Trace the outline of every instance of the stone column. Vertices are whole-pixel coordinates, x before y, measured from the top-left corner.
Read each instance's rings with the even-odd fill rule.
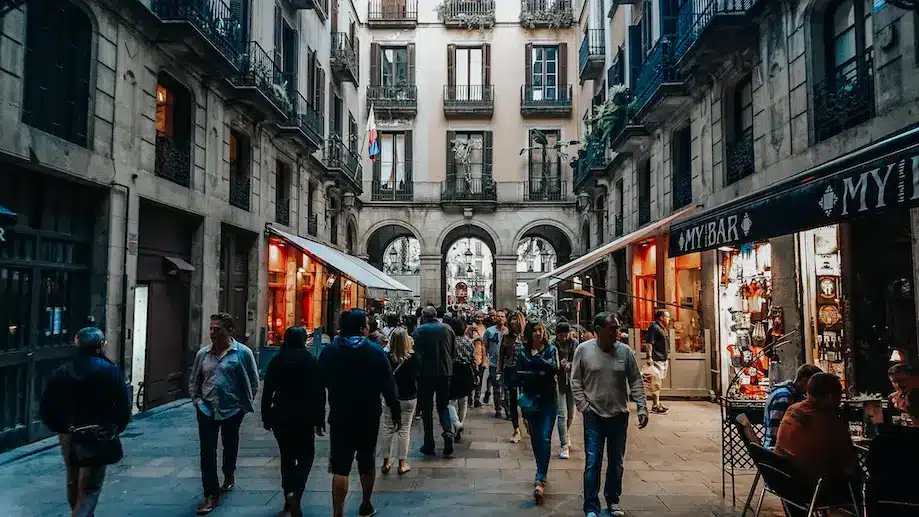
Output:
[[[501,308],[514,308],[518,305],[516,297],[517,271],[516,272],[517,259],[517,255],[500,255],[495,257],[495,270],[494,274],[495,298],[495,306]]]
[[[439,255],[420,255],[420,303],[422,307],[431,302],[436,306],[443,304],[442,281],[443,267],[444,269],[443,258]]]
[[[192,264],[195,268],[191,280],[190,299],[191,314],[189,330],[189,347],[191,352],[196,352],[204,342],[205,337],[209,335],[210,315],[218,312],[219,272],[219,259],[221,240],[221,221],[219,217],[208,215],[202,221],[193,238],[192,253]]]
[[[772,303],[782,309],[785,334],[797,330],[794,334],[784,339],[788,342],[776,352],[781,362],[772,367],[770,380],[774,383],[792,379],[801,362],[800,358],[803,350],[803,334],[806,330],[800,317],[797,272],[798,266],[796,258],[795,234],[769,239],[772,249]]]

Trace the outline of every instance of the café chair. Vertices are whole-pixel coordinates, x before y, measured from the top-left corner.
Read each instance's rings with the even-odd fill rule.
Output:
[[[819,478],[815,484],[807,480],[792,463],[792,459],[756,444],[750,444],[750,452],[764,483],[754,517],[758,516],[761,511],[766,491],[780,498],[786,507],[796,510],[789,515],[800,514],[810,517],[820,514],[827,515],[827,510],[845,510],[855,516],[861,515],[855,489],[851,481],[832,481],[825,478]]]
[[[743,412],[735,418],[734,424],[737,432],[749,455],[751,444],[762,445],[760,439],[756,434],[749,419]],[[752,510],[751,504],[761,477],[761,473],[757,470],[742,512],[741,517],[745,517],[748,510]]]

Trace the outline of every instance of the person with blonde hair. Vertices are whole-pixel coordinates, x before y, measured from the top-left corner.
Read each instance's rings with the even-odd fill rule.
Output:
[[[398,454],[399,462],[398,472],[401,476],[411,469],[407,461],[407,456],[410,444],[411,425],[417,405],[418,387],[418,379],[420,367],[420,358],[413,352],[414,341],[405,328],[397,327],[390,333],[388,358],[396,381],[398,396],[401,407],[401,428],[396,428],[389,412],[383,411],[383,442],[386,453],[381,470],[382,474],[387,474],[391,469],[391,463],[390,459],[394,454]]]

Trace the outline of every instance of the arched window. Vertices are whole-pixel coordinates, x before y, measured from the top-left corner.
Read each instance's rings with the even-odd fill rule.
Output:
[[[90,82],[93,28],[87,13],[69,1],[63,0],[36,0],[27,5],[24,68],[22,122],[84,147],[88,144]]]
[[[824,79],[815,85],[815,137],[820,141],[872,118],[874,112],[873,43],[873,32],[870,3],[866,0],[840,0],[828,4],[823,17]]]

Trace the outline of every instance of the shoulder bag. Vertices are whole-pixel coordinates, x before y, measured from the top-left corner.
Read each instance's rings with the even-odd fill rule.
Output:
[[[71,429],[71,439],[70,456],[71,464],[77,467],[95,467],[109,465],[119,462],[123,457],[123,448],[115,426],[106,426],[92,424]]]

